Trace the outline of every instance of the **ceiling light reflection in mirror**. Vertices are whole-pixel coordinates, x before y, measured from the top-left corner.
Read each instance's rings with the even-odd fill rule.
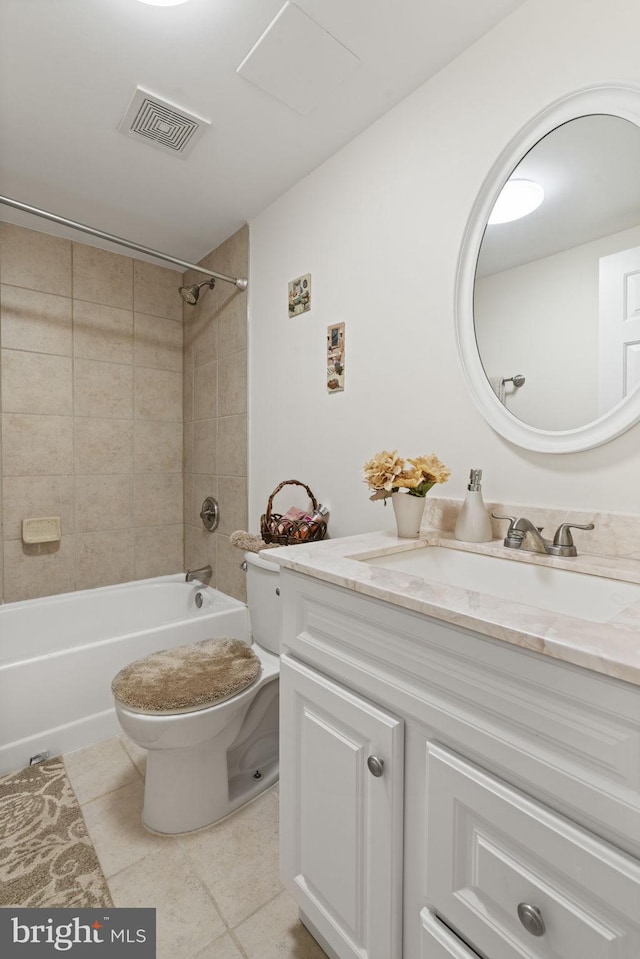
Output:
[[[562,124],[537,142],[512,172],[507,183],[517,179],[537,182],[544,192],[544,202],[533,215],[485,228],[478,258],[474,289],[474,325],[480,360],[490,384],[509,412],[531,427],[553,431],[569,430],[590,424],[622,402],[640,383],[640,129],[632,121],[604,114],[579,117]],[[503,382],[517,372],[527,377],[521,390]]]
[[[537,209],[544,199],[544,191],[540,184],[530,180],[510,178],[503,187],[496,201],[488,221],[489,226],[514,221],[528,215]]]

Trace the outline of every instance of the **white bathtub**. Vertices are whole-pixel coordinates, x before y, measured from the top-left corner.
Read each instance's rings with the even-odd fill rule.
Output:
[[[113,677],[123,666],[151,652],[217,636],[250,640],[247,605],[208,587],[185,582],[184,575],[178,574],[137,582],[0,605],[0,775],[25,767],[32,756],[46,749],[52,757],[115,735],[120,731],[115,714],[110,686]],[[196,607],[195,598],[200,591],[204,597],[202,608]]]

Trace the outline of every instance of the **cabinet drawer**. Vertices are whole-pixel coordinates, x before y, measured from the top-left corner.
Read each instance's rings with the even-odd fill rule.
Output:
[[[421,959],[479,959],[478,954],[472,951],[456,936],[428,909],[423,909],[420,914],[422,928],[421,939]]]
[[[640,863],[443,747],[427,743],[427,899],[436,912],[481,953],[495,959],[634,959],[640,956]]]

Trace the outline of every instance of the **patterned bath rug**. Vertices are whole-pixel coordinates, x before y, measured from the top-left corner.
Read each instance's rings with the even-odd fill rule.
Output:
[[[61,757],[57,757],[0,778],[0,906],[49,907],[75,908],[113,905],[107,885]]]

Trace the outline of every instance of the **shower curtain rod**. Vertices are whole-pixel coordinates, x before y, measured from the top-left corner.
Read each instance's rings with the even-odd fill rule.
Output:
[[[248,282],[247,278],[237,278],[218,273],[208,269],[174,257],[156,250],[140,245],[128,240],[77,222],[0,195],[0,204],[14,208],[52,221],[127,248],[182,267],[232,284],[242,291],[247,290]]]

